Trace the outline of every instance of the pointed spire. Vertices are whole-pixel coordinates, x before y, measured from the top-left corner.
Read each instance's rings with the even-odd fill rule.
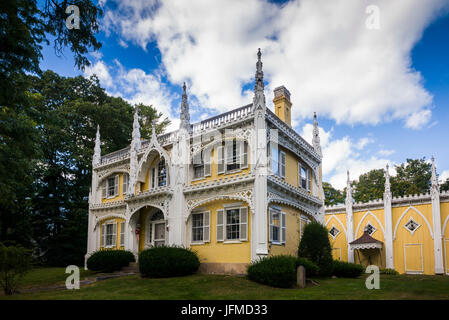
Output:
[[[390,177],[389,172],[389,166],[387,162],[385,173],[385,177],[386,181],[385,182],[385,193],[390,193],[391,191]]]
[[[134,147],[137,152],[141,147],[141,143],[140,126],[138,116],[138,108],[136,107],[135,109],[133,126],[132,139],[131,143],[131,147]]]
[[[263,73],[262,68],[263,64],[261,60],[261,51],[259,47],[257,55],[258,56],[258,60],[256,64],[255,84],[255,92],[259,91],[263,92],[264,88],[263,77]]]
[[[436,171],[435,160],[433,156],[432,155],[431,161],[432,165],[431,170],[431,183],[432,189],[435,188],[439,188],[437,175]]]
[[[319,129],[317,119],[316,112],[314,112],[313,132],[313,145],[315,152],[317,152],[322,158],[322,152],[320,144]]]
[[[347,170],[347,181],[346,198],[346,202],[348,203],[352,203],[352,190],[350,178],[349,170]]]
[[[97,165],[101,163],[101,147],[100,132],[100,128],[98,124],[97,126],[96,138],[95,142],[94,153],[92,163],[93,165]]]
[[[189,107],[187,99],[186,87],[186,83],[184,81],[183,88],[181,110],[180,121],[181,119],[180,128],[186,129],[184,130],[189,131],[190,131],[190,118]]]
[[[255,83],[254,91],[253,106],[253,110],[256,110],[256,108],[262,108],[262,110],[265,110],[266,106],[265,102],[264,89],[263,74],[262,67],[263,65],[261,59],[261,52],[259,47],[257,55],[258,59],[256,64]]]

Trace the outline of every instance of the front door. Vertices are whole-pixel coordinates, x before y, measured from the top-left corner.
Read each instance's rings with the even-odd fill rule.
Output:
[[[160,222],[156,222],[156,221],[152,223],[153,232],[152,233],[153,237],[152,242],[152,246],[161,246],[165,245],[165,221]]]

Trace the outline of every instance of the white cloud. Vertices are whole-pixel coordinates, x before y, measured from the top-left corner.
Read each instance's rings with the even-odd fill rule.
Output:
[[[106,65],[103,61],[99,61],[94,64],[88,67],[86,67],[84,72],[85,76],[89,77],[95,74],[98,78],[100,80],[101,84],[108,87],[108,86],[112,86],[112,79],[108,69]]]
[[[430,121],[431,117],[431,111],[427,109],[423,110],[421,110],[412,114],[407,118],[406,123],[406,127],[417,130],[420,129]]]
[[[326,131],[319,126],[320,137],[323,155],[323,180],[328,182],[338,189],[342,189],[346,186],[347,174],[348,169],[350,172],[351,180],[355,180],[362,174],[374,169],[385,168],[387,162],[392,167],[392,161],[386,158],[373,156],[366,158],[362,156],[360,152],[370,143],[375,141],[370,137],[362,137],[357,141],[353,141],[350,137],[346,136],[340,139],[332,139],[332,133],[333,129]],[[313,125],[309,123],[303,126],[301,135],[310,143],[312,142]]]
[[[174,97],[158,77],[158,74],[148,74],[141,69],[136,68],[128,70],[117,60],[114,60],[115,66],[107,66],[103,61],[99,61],[90,68],[85,70],[85,77],[95,73],[98,77],[101,85],[105,87],[106,91],[113,96],[120,96],[132,104],[143,103],[147,105],[153,105],[156,109],[171,120],[171,123],[167,129],[167,132],[175,130],[179,128],[179,121],[178,116],[174,115],[171,109],[171,105]],[[111,76],[109,69],[114,74]]]
[[[387,156],[391,155],[396,152],[394,151],[396,150],[391,150],[381,149],[379,152],[380,155]]]
[[[442,172],[439,176],[439,180],[444,183],[448,178],[449,180],[449,170],[446,170]]]
[[[380,30],[368,30],[365,26],[367,2],[357,0],[293,0],[280,7],[265,0],[187,1],[155,1],[133,0],[116,3],[116,9],[105,13],[104,28],[117,31],[125,41],[146,47],[149,42],[155,41],[161,53],[163,66],[171,83],[180,84],[186,79],[202,107],[223,111],[251,101],[251,91],[242,92],[242,86],[250,83],[255,70],[255,52],[258,47],[262,48],[265,75],[269,82],[267,89],[267,102],[271,105],[273,87],[283,84],[291,91],[293,104],[293,123],[296,124],[316,111],[341,123],[376,124],[394,119],[404,120],[407,127],[414,129],[430,120],[431,112],[428,108],[432,103],[432,96],[423,87],[421,74],[412,68],[410,52],[436,14],[448,2],[443,0],[396,0],[380,0],[376,2],[380,9]]]

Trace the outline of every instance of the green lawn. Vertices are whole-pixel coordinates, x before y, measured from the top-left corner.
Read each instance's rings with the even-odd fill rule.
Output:
[[[65,273],[66,268],[50,268],[37,268],[33,269],[28,273],[24,277],[21,281],[20,288],[28,288],[44,286],[55,285],[64,285],[66,278],[70,275]],[[83,280],[87,276],[95,274],[91,271],[86,271],[80,267],[80,279]]]
[[[243,277],[212,275],[191,275],[193,276],[161,279],[144,279],[139,276],[129,276],[101,281],[84,287],[79,290],[58,290],[18,294],[8,297],[0,294],[0,299],[388,299],[449,299],[449,276],[422,276],[402,275],[398,276],[382,275],[380,283],[381,290],[369,290],[365,288],[365,277],[357,279],[315,279],[321,285],[304,289],[282,289],[269,287],[252,282]],[[55,280],[63,284],[65,279],[64,268],[36,269],[26,277],[24,285],[28,287],[37,285],[48,284]]]

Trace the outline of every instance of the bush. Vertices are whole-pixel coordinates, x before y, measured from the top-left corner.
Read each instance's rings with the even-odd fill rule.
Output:
[[[0,243],[0,283],[6,295],[12,295],[16,289],[20,279],[31,269],[31,252],[28,250],[20,246],[11,246],[7,247]]]
[[[400,273],[394,269],[386,268],[387,269],[382,269],[378,272],[380,272],[380,274],[391,275],[397,275]]]
[[[133,253],[129,251],[119,250],[103,250],[94,252],[88,259],[87,262],[87,268],[90,270],[100,272],[112,272],[121,270],[123,267],[128,266],[130,262],[134,262],[135,260]]]
[[[350,262],[337,261],[333,261],[333,273],[336,277],[347,278],[356,278],[360,276],[364,271],[365,270],[363,266],[359,264],[349,263]]]
[[[283,255],[277,255],[279,256],[266,257],[251,263],[247,271],[249,280],[275,287],[288,288],[292,287],[296,282],[296,274],[297,258],[293,256]]]
[[[308,259],[306,258],[302,258],[298,257],[296,261],[296,267],[303,266],[306,270],[306,277],[311,277],[315,276],[319,274],[319,267],[314,263]]]
[[[150,277],[157,278],[183,276],[193,274],[198,270],[200,263],[196,253],[186,248],[174,246],[162,246],[158,247],[155,247],[142,251],[139,256],[139,268],[140,272],[143,277]]]
[[[298,251],[298,257],[307,258],[318,266],[320,276],[328,276],[332,275],[333,261],[327,228],[318,222],[312,222],[307,224],[301,239]]]

